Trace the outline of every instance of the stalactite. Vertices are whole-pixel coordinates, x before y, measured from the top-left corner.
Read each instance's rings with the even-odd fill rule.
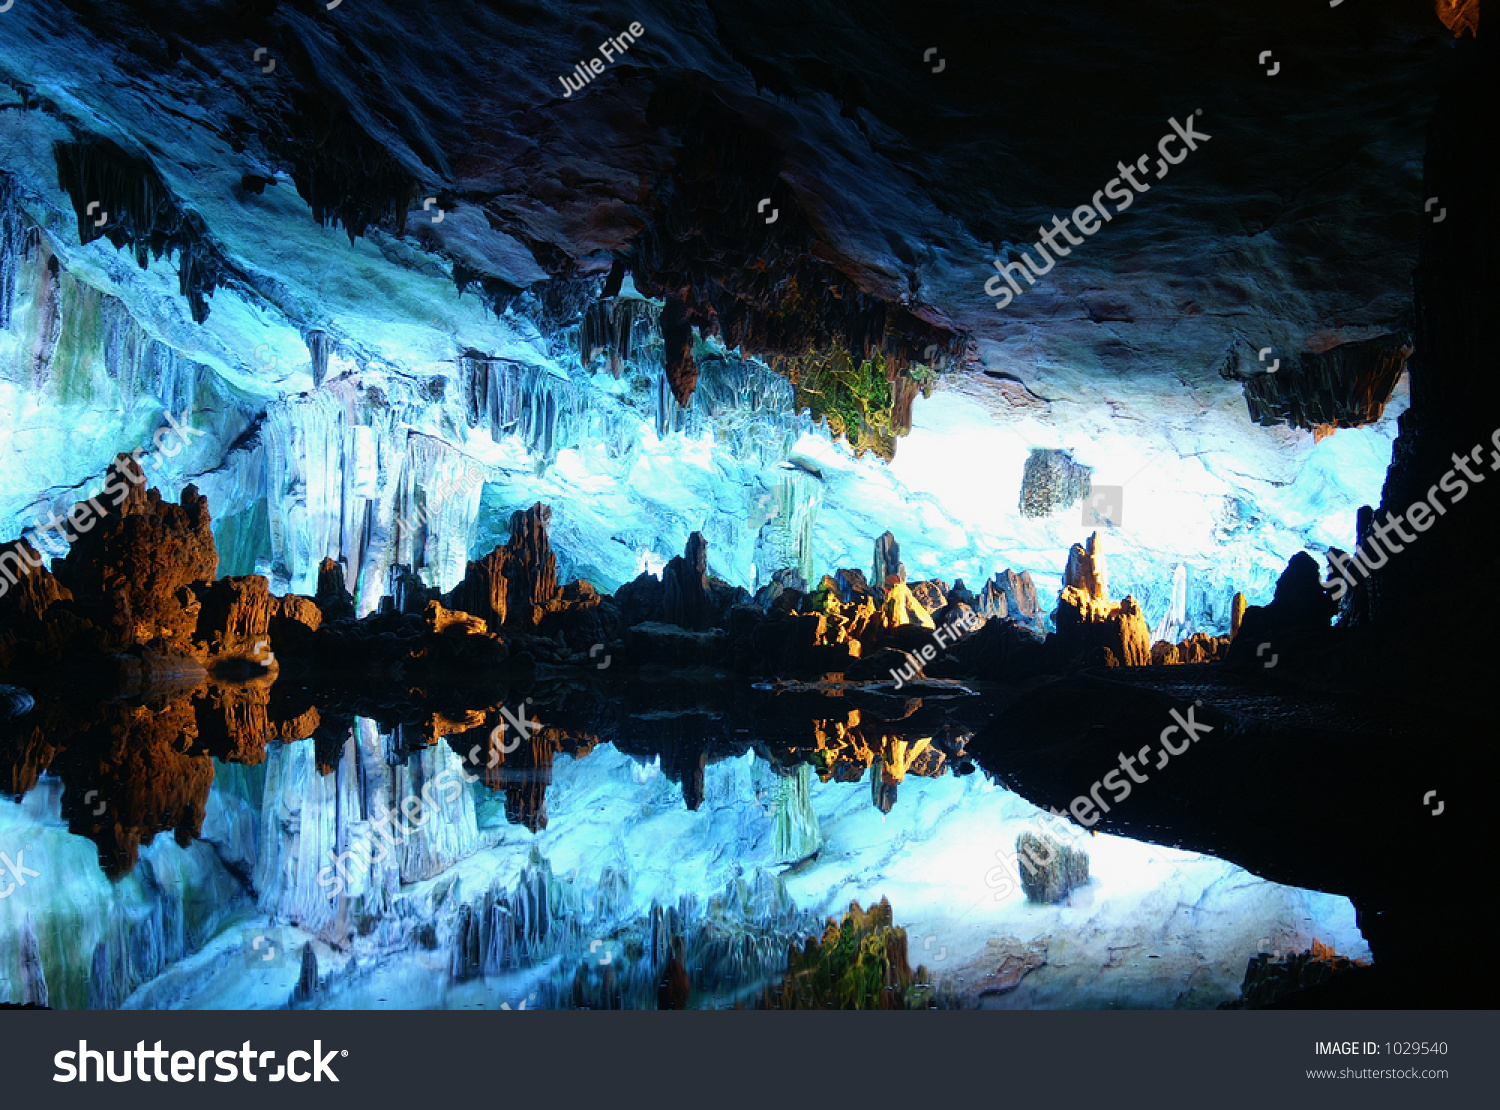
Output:
[[[893,437],[910,428],[910,407],[918,387],[910,378],[914,365],[929,375],[933,365],[961,354],[968,338],[930,323],[908,307],[866,292],[819,254],[816,230],[775,170],[782,156],[770,140],[716,103],[687,91],[663,86],[652,103],[663,124],[678,136],[677,157],[651,185],[648,223],[635,238],[624,261],[642,294],[667,299],[662,330],[672,332],[666,358],[678,400],[684,400],[696,384],[687,332],[696,326],[702,335],[718,334],[726,346],[764,357],[778,369],[811,356],[825,362],[844,350],[860,360],[879,360],[896,404],[893,419],[880,431]],[[767,197],[780,213],[774,226],[743,217],[761,210]]]
[[[629,886],[622,862],[602,869],[592,909],[575,883],[560,881],[537,851],[511,886],[494,888],[459,908],[453,919],[450,970],[455,981],[510,974],[562,957],[557,971],[537,986],[531,1008],[657,1008],[659,987],[673,958],[692,970],[692,984],[721,998],[735,998],[778,979],[784,970],[788,944],[817,929],[816,917],[796,909],[779,878],[759,870],[751,881],[737,879],[705,904],[694,894],[683,894],[675,904],[653,903],[644,918],[621,917],[622,891]]]
[[[773,825],[773,849],[777,863],[796,863],[807,858],[817,851],[822,842],[817,815],[811,800],[812,766],[804,763],[798,765],[790,774],[779,778]]]
[[[648,342],[657,326],[661,313],[660,306],[651,301],[629,297],[612,297],[592,302],[585,310],[577,331],[578,349],[582,364],[587,368],[602,352],[612,376],[618,379],[622,374],[625,362],[633,358],[638,350]]]
[[[1264,427],[1284,423],[1311,430],[1321,438],[1338,428],[1358,427],[1378,421],[1413,350],[1406,336],[1393,334],[1367,341],[1346,343],[1319,354],[1304,356],[1274,373],[1259,374],[1243,383],[1250,418]]]
[[[179,413],[191,408],[203,370],[174,349],[150,336],[130,313],[124,302],[108,296],[103,303],[103,358],[105,370],[115,381],[119,390],[120,411],[127,415],[132,414],[143,397],[152,399],[170,412]]]
[[[197,213],[183,209],[149,161],[129,154],[108,140],[93,138],[80,142],[59,142],[54,148],[59,186],[68,192],[76,211],[80,241],[85,244],[103,236],[118,249],[130,249],[142,270],[152,258],[176,256],[181,294],[188,300],[192,316],[199,324],[207,318],[211,293],[235,275]]]
[[[20,209],[18,192],[13,174],[0,173],[0,331],[10,328],[19,267],[23,259],[27,226]]]
[[[47,378],[63,327],[63,312],[61,286],[61,266],[56,257],[46,251],[43,263],[38,269],[38,278],[34,297],[36,326],[31,356],[30,379],[33,390],[40,392]]]
[[[309,394],[271,404],[261,434],[266,453],[266,483],[273,576],[279,588],[310,594],[316,590],[318,566],[327,557],[348,566],[359,613],[372,612],[387,589],[390,567],[400,563],[419,573],[427,584],[449,589],[461,579],[477,522],[483,474],[467,455],[433,435],[411,432],[431,401],[417,388],[389,396],[342,377]]]
[[[321,386],[327,375],[329,356],[336,343],[322,330],[314,329],[307,333],[306,340],[311,361],[313,381],[315,387]]]
[[[639,417],[630,413],[618,400],[544,369],[506,359],[491,359],[477,352],[468,352],[460,361],[467,419],[471,427],[485,427],[497,442],[510,435],[519,436],[535,455],[550,461],[559,450],[588,443],[603,443],[612,458],[632,451]]]

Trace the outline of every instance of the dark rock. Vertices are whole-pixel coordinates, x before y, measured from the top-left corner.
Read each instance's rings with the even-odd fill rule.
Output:
[[[663,972],[658,991],[658,1009],[663,1010],[685,1010],[691,993],[691,981],[685,964],[686,948],[684,937],[673,937],[672,954]]]
[[[310,941],[303,946],[300,974],[292,996],[293,1003],[305,1003],[311,1001],[317,993],[320,985],[318,963],[316,953]]]
[[[754,598],[754,603],[769,611],[774,608],[782,612],[796,611],[807,589],[807,581],[797,568],[782,568],[772,573],[770,580],[757,591]]]
[[[625,637],[627,661],[636,665],[655,665],[681,667],[710,666],[720,664],[724,658],[728,640],[722,632],[688,630],[678,625],[659,622],[647,622],[630,627]]]
[[[355,604],[346,585],[343,566],[330,558],[324,558],[319,566],[318,579],[314,600],[325,621],[354,620],[356,613]]]
[[[1248,606],[1226,658],[1232,663],[1251,664],[1262,662],[1262,645],[1269,644],[1272,652],[1292,651],[1301,655],[1317,652],[1328,641],[1332,620],[1338,609],[1337,604],[1320,583],[1317,562],[1305,552],[1297,552],[1278,581],[1272,602],[1266,606]]]
[[[1389,334],[1375,339],[1346,342],[1317,353],[1305,353],[1285,360],[1277,373],[1256,375],[1243,384],[1250,418],[1258,424],[1269,426],[1284,423],[1314,431],[1320,439],[1335,429],[1359,427],[1379,420],[1413,349],[1406,335]]]
[[[399,613],[410,614],[425,612],[429,602],[438,596],[439,591],[427,586],[418,574],[406,566],[397,564],[390,567],[388,572],[387,595],[392,600],[392,610]]]
[[[1010,569],[996,573],[994,580],[1004,591],[1011,619],[1039,625],[1044,618],[1036,588],[1028,572],[1016,572]]]
[[[988,619],[1008,619],[1010,615],[1009,601],[997,574],[995,579],[985,584],[978,598],[977,608],[981,615]]]
[[[933,614],[934,623],[939,628],[945,628],[949,630],[945,635],[948,647],[964,636],[972,634],[980,630],[986,620],[968,605],[956,600],[954,595],[950,594],[947,603]]]
[[[877,587],[884,588],[895,582],[906,582],[906,570],[900,559],[900,547],[891,531],[886,531],[875,541],[873,566],[871,582]]]
[[[1119,658],[1109,645],[1102,644],[1095,644],[1085,652],[1084,661],[1087,665],[1092,666],[1110,668],[1122,666]]]
[[[867,597],[875,597],[875,592],[866,581],[864,573],[856,569],[839,569],[832,578],[841,600],[846,603],[855,603]]]
[[[893,681],[892,672],[900,674],[911,674],[919,678],[924,677],[921,661],[911,653],[895,647],[884,647],[869,655],[856,659],[847,666],[844,672],[846,678],[853,681]]]
[[[1268,1006],[1297,991],[1323,984],[1336,977],[1366,966],[1363,962],[1336,955],[1332,947],[1315,941],[1311,950],[1287,955],[1279,960],[1269,953],[1260,953],[1249,961],[1238,1001],[1221,1004],[1220,1009],[1258,1009]]]
[[[321,628],[325,616],[314,599],[299,595],[288,594],[278,599],[274,598],[269,621],[269,632],[272,648],[278,651],[305,656],[311,648],[314,634]],[[349,610],[352,618],[352,605]]]
[[[967,589],[962,578],[957,578],[948,594],[950,604],[956,602],[960,602],[972,609],[979,609],[979,600],[971,591]]]
[[[693,532],[688,539],[684,554],[671,559],[664,569],[662,577],[663,586],[661,620],[689,629],[700,630],[707,626],[709,617],[707,559],[707,544],[700,532]]]
[[[621,624],[627,627],[661,618],[665,588],[661,579],[647,572],[643,572],[637,578],[620,586],[613,596],[619,611]]]
[[[1044,668],[1046,659],[1044,643],[1029,627],[1014,621],[991,619],[977,632],[958,641],[952,648],[952,654],[959,659],[962,672],[993,681],[1019,681],[1032,677]]]

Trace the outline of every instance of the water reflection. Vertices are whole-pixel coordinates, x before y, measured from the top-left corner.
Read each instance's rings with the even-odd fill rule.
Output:
[[[619,692],[610,697],[536,689],[525,717],[511,691],[478,709],[455,704],[392,716],[349,713],[360,706],[280,707],[254,690],[229,698],[186,697],[160,705],[46,706],[0,741],[0,775],[13,799],[0,803],[0,848],[37,873],[0,900],[0,999],[74,1007],[616,1007],[781,1005],[810,996],[848,998],[849,983],[890,979],[866,1003],[979,1006],[1214,1006],[1236,998],[1251,956],[1328,944],[1342,955],[1369,958],[1348,900],[1265,882],[1221,860],[1111,836],[1078,836],[1089,879],[1056,904],[1036,904],[1002,874],[1017,871],[1016,837],[1045,826],[1036,807],[975,773],[964,747],[988,709],[957,690],[929,699],[850,696],[848,690]],[[846,950],[876,953],[881,970],[845,967]]]

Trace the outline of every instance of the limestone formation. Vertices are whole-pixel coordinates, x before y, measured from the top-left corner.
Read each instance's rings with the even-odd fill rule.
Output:
[[[709,623],[707,553],[707,545],[701,533],[693,532],[688,540],[684,554],[669,561],[662,574],[662,620],[689,629],[702,629]]]
[[[1046,904],[1060,902],[1074,890],[1089,881],[1089,858],[1086,851],[1061,842],[1048,834],[1025,831],[1018,835],[1016,842],[1016,856],[1022,887],[1030,901]]]
[[[1070,549],[1068,560],[1063,576],[1063,586],[1080,589],[1088,596],[1096,600],[1106,600],[1108,596],[1105,560],[1100,535],[1097,531],[1090,535],[1085,545],[1074,544]]]
[[[1091,469],[1075,462],[1067,451],[1033,448],[1025,465],[1019,500],[1019,509],[1023,517],[1043,517],[1088,499],[1092,490]]]
[[[1117,603],[1108,599],[1104,555],[1099,532],[1094,532],[1085,545],[1072,545],[1063,579],[1064,585],[1054,617],[1057,633],[1055,650],[1061,663],[1080,660],[1098,665],[1146,666],[1152,662],[1152,644],[1150,632],[1138,603],[1130,596]],[[1108,649],[1108,655],[1097,652],[1099,648]]]
[[[1069,586],[1062,591],[1055,617],[1058,641],[1064,659],[1079,658],[1095,647],[1106,647],[1121,666],[1143,666],[1151,664],[1151,646],[1149,630],[1138,604],[1129,596],[1119,602],[1095,599],[1077,587]]]
[[[884,588],[894,581],[906,582],[906,570],[900,559],[900,549],[895,537],[890,531],[885,531],[875,542],[874,557],[871,582],[876,587]]]

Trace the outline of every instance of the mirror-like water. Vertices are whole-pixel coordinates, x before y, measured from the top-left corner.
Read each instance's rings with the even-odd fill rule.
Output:
[[[43,1001],[55,1007],[389,1007],[514,1008],[774,1005],[812,974],[805,966],[788,988],[788,947],[823,934],[826,919],[887,900],[892,924],[903,931],[910,986],[889,989],[894,1004],[1003,1007],[1213,1007],[1237,999],[1248,962],[1259,952],[1304,951],[1318,941],[1351,958],[1370,958],[1348,899],[1275,884],[1212,857],[1075,828],[993,783],[941,742],[887,738],[864,769],[830,757],[785,765],[754,749],[703,757],[685,776],[601,742],[533,760],[476,767],[450,743],[393,753],[390,736],[362,717],[334,760],[314,741],[270,745],[260,766],[214,763],[198,835],[155,836],[120,878],[108,877],[95,844],[76,832],[80,800],[101,808],[96,825],[110,822],[108,790],[78,800],[49,772],[20,801],[0,800],[0,848],[14,865],[0,886],[0,1002]],[[1056,903],[1037,903],[1021,887],[1056,851],[1087,854],[1087,879]],[[1045,836],[1043,856],[1016,853],[1023,833]]]

